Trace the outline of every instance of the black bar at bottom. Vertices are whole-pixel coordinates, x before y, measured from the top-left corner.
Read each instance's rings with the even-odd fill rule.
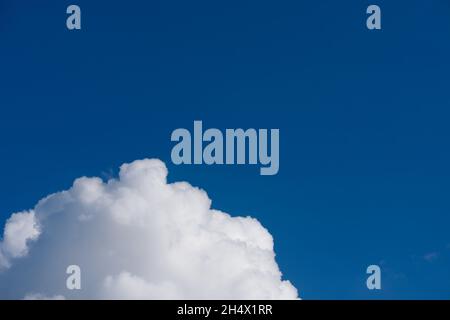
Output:
[[[6,318],[9,311],[16,317],[21,315],[42,316],[48,318],[63,319],[67,317],[83,319],[94,317],[104,319],[110,315],[116,319],[132,319],[136,318],[149,319],[284,319],[301,318],[310,319],[311,314],[315,318],[319,316],[354,316],[360,319],[376,317],[382,319],[394,316],[422,316],[427,319],[440,318],[445,319],[449,317],[450,307],[450,301],[86,301],[0,301],[0,311]],[[439,316],[432,317],[433,313]]]

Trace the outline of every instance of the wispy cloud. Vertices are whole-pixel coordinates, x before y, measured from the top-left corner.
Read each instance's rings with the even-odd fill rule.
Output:
[[[437,252],[432,252],[425,254],[423,257],[424,260],[431,263],[432,262],[436,261],[439,257],[439,253]]]

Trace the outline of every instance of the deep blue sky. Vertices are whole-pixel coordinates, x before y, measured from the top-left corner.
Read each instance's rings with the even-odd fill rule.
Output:
[[[259,219],[274,236],[278,262],[287,279],[291,280],[304,299],[450,298],[450,151],[449,147],[450,131],[450,5],[447,0],[403,1],[202,1],[33,1],[1,0],[0,8],[0,227],[12,212],[30,208],[44,196],[69,187],[75,178],[86,175],[107,177],[116,173],[120,164],[138,159],[156,157],[168,163],[171,181],[186,180],[207,190],[215,208],[237,215],[251,215]],[[170,132],[179,127],[192,128],[193,120],[203,120],[204,127],[229,128],[281,128],[281,161],[279,175],[271,177],[260,176],[258,167],[246,166],[175,166],[170,163]],[[367,291],[365,268],[371,264],[381,264],[383,271],[382,292]],[[77,3],[82,9],[82,31],[70,32],[65,28],[66,6]],[[382,9],[382,31],[370,31],[365,28],[366,9],[369,4],[379,4]]]

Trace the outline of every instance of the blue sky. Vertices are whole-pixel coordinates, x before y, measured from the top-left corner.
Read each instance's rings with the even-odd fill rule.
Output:
[[[125,2],[76,0],[82,11],[82,31],[70,32],[65,28],[66,7],[73,2],[44,0],[37,3],[2,1],[0,7],[0,165],[3,170],[0,183],[0,226],[14,212],[30,208],[44,196],[69,187],[75,178],[86,175],[108,177],[115,175],[120,164],[142,158],[160,158],[168,164],[171,181],[185,180],[208,191],[214,207],[236,215],[253,215],[274,235],[278,263],[286,278],[292,281],[304,299],[437,299],[450,298],[450,204],[449,95],[450,53],[450,4],[444,0],[418,1],[356,1],[341,3],[329,0],[313,1],[129,1]],[[259,176],[259,168],[250,166],[175,166],[170,163],[171,133],[176,128],[192,128],[194,120],[202,120],[205,127],[224,128],[280,128],[280,173],[273,177]],[[383,291],[367,291],[365,269],[371,264],[381,264]],[[366,7],[377,3],[382,9],[382,31],[370,31],[365,28]]]

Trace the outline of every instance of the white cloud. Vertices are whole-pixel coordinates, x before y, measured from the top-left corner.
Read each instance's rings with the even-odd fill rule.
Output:
[[[103,289],[101,296],[107,299],[120,299],[125,297],[127,299],[158,299],[162,300],[167,299],[179,299],[183,298],[176,285],[169,282],[157,283],[159,284],[147,282],[146,280],[133,275],[127,272],[123,272],[117,276],[109,276],[105,279]]]
[[[29,241],[32,241],[37,239],[40,233],[36,222],[34,212],[27,212],[15,213],[7,220],[4,231],[3,240],[0,244],[0,267],[9,267],[9,258],[16,258],[25,256],[28,252],[28,248],[27,245]]]
[[[12,215],[6,224],[0,251],[0,298],[35,298],[56,297],[96,299],[297,299],[297,291],[289,281],[284,281],[275,259],[272,236],[257,220],[249,217],[232,217],[225,213],[211,209],[211,201],[205,192],[184,182],[168,184],[166,180],[167,172],[165,164],[158,160],[142,160],[121,166],[119,178],[104,182],[98,178],[78,178],[69,190],[54,194],[40,201],[33,210]],[[81,266],[82,290],[66,290],[66,267],[73,264]]]
[[[44,295],[40,294],[29,294],[25,296],[24,300],[65,300],[65,298],[63,296],[59,295],[51,297],[48,297]]]

